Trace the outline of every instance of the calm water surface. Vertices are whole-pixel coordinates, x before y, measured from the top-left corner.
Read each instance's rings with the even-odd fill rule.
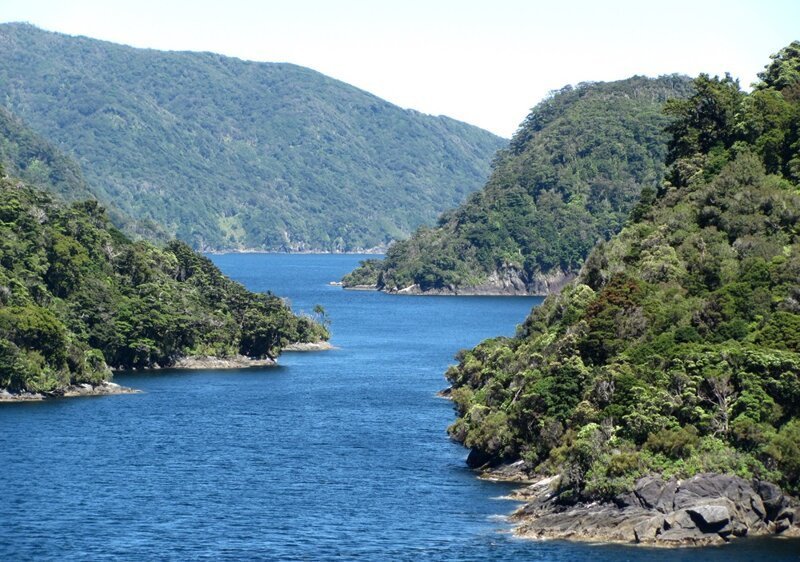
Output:
[[[289,296],[296,310],[310,312],[315,304],[324,305],[332,320],[334,352],[284,354],[278,367],[264,369],[118,374],[117,382],[144,390],[140,395],[58,400],[37,404],[13,404],[0,407],[0,560],[360,559],[365,560],[800,560],[797,541],[745,541],[727,548],[677,552],[626,547],[524,541],[510,537],[504,517],[515,505],[500,498],[509,487],[477,480],[464,464],[467,451],[448,441],[444,430],[453,418],[452,406],[434,394],[446,385],[442,375],[456,351],[492,335],[511,334],[539,299],[475,297],[394,297],[372,292],[350,292],[326,285],[353,268],[360,256],[266,255],[225,255],[212,258],[225,272],[254,290]]]

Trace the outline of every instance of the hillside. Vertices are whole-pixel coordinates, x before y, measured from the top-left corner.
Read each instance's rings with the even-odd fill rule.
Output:
[[[0,107],[0,164],[8,175],[21,179],[28,184],[47,191],[62,201],[73,202],[94,198],[77,163],[4,108]],[[151,221],[136,221],[112,204],[106,205],[106,209],[113,224],[134,237],[166,242],[168,238],[161,227]]]
[[[645,476],[680,483],[693,476],[716,472],[757,484],[765,506],[773,488],[757,483],[771,480],[793,494],[800,492],[800,41],[775,56],[752,94],[745,94],[733,79],[701,76],[694,81],[694,94],[688,99],[669,102],[667,109],[671,117],[667,179],[656,193],[646,195],[621,233],[594,248],[576,280],[532,312],[514,338],[489,340],[460,355],[460,363],[448,372],[458,416],[449,433],[472,450],[469,461],[475,466],[522,459],[527,471],[557,476],[555,504],[614,499],[618,508],[648,505]],[[799,512],[780,511],[785,504],[760,509],[765,522],[739,528],[734,523],[742,505],[728,503],[731,487],[717,505],[719,535],[739,532],[786,529]],[[660,524],[637,530],[653,539],[662,535],[695,540],[691,525],[700,526],[708,510],[684,516],[682,534],[674,532],[679,515],[660,514]],[[708,493],[722,477],[697,476]]]
[[[112,203],[135,219],[160,223],[172,234],[200,249],[348,250],[378,246],[407,235],[421,224],[432,223],[439,212],[458,203],[487,179],[490,157],[505,141],[485,131],[444,117],[433,117],[397,107],[367,93],[306,68],[289,64],[255,63],[208,53],[146,51],[90,39],[47,32],[25,24],[4,24],[0,26],[0,94],[5,106],[79,162],[91,191],[103,204]]]
[[[71,385],[97,385],[110,378],[110,368],[146,368],[172,365],[184,358],[197,356],[275,358],[288,343],[327,339],[327,331],[309,318],[296,317],[278,296],[254,294],[222,275],[212,262],[176,240],[162,249],[145,242],[133,242],[111,226],[103,209],[94,200],[66,205],[55,201],[51,195],[2,174],[0,178],[0,392],[61,394]]]
[[[19,178],[29,184],[49,191],[64,200],[71,201],[91,198],[91,194],[87,187],[79,166],[50,143],[37,134],[4,108],[0,107],[0,161],[9,175]]]
[[[374,285],[383,291],[452,294],[545,294],[556,291],[575,275],[594,243],[619,231],[643,188],[655,189],[665,171],[667,117],[661,112],[664,101],[689,94],[689,78],[666,76],[656,79],[636,77],[616,82],[582,84],[562,89],[535,107],[523,122],[507,149],[500,151],[493,162],[493,171],[485,187],[461,206],[442,215],[436,228],[420,228],[410,239],[393,245],[382,262],[370,263],[344,279],[345,286]]]

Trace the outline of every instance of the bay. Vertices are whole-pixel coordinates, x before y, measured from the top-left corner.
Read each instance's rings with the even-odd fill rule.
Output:
[[[0,560],[268,560],[272,559],[453,560],[717,560],[798,559],[798,542],[747,540],[723,548],[671,551],[618,546],[526,541],[514,538],[504,518],[516,505],[501,498],[510,487],[478,480],[465,466],[466,450],[449,441],[444,430],[453,419],[452,404],[435,396],[447,384],[442,375],[458,350],[498,334],[510,335],[540,298],[496,297],[400,297],[371,292],[350,292],[328,284],[353,268],[362,255],[312,255],[232,254],[211,257],[226,273],[254,290],[288,296],[296,310],[311,314],[316,303],[324,307],[331,320],[335,350],[317,353],[285,353],[277,367],[228,371],[169,371],[117,374],[116,381],[143,390],[143,394],[4,405],[0,410]]]

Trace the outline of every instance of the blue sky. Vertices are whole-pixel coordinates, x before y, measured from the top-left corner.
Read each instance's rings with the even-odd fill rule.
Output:
[[[388,2],[359,0],[193,1],[1,0],[0,21],[27,21],[46,29],[157,49],[212,51],[253,60],[295,63],[307,66],[371,92],[401,106],[433,114],[446,114],[509,137],[531,108],[551,90],[582,81],[622,79],[635,74],[656,75],[675,72],[688,74],[732,72],[747,87],[768,61],[768,56],[800,36],[800,0],[723,1],[675,0],[669,2],[617,1],[408,0]]]

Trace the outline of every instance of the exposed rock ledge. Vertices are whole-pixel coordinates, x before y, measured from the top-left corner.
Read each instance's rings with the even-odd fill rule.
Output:
[[[76,385],[72,385],[60,390],[44,393],[32,393],[28,392],[18,393],[12,393],[4,389],[0,389],[0,402],[16,402],[39,401],[51,398],[67,397],[98,396],[139,393],[141,391],[126,387],[110,382],[104,382],[97,385],[86,384]]]
[[[375,285],[350,285],[346,286],[342,284],[343,288],[347,290],[360,291],[376,291],[380,289]]]
[[[541,479],[514,493],[512,499],[528,502],[511,516],[518,524],[515,533],[521,537],[537,539],[562,539],[583,541],[628,543],[670,547],[683,546],[703,546],[728,542],[736,537],[775,535],[786,537],[800,537],[800,504],[772,483],[719,474],[701,474],[684,481],[673,479],[666,481],[652,475],[638,480],[633,491],[606,503],[568,503],[561,500],[556,492],[557,477]],[[521,472],[511,465],[499,471],[488,472],[488,478],[507,480],[518,477]]]
[[[493,272],[483,284],[472,286],[462,286],[450,285],[446,287],[423,290],[418,284],[399,289],[384,289],[384,292],[401,295],[459,296],[545,296],[560,292],[562,288],[576,277],[575,273],[558,270],[554,270],[546,274],[542,273],[535,274],[532,279],[528,279],[523,272],[514,268],[505,268]],[[347,287],[351,289],[357,287]]]
[[[283,351],[302,352],[310,352],[331,350],[336,348],[328,341],[321,341],[319,342],[303,342],[293,343],[284,348]]]
[[[227,357],[203,356],[182,357],[166,368],[173,369],[239,369],[253,367],[271,366],[277,363],[273,360],[268,358],[256,359],[240,355]]]

